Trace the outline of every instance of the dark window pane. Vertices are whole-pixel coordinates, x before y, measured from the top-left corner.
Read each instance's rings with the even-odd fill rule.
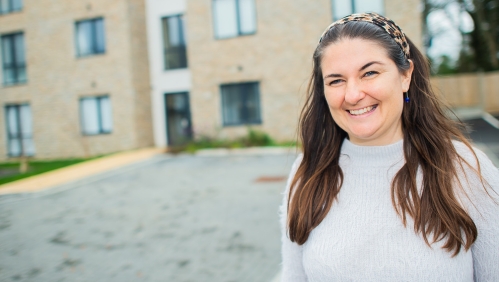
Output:
[[[21,10],[22,8],[23,3],[22,0],[11,0],[13,1],[12,6],[12,10],[15,11]]]
[[[95,27],[94,25],[95,31],[95,38],[96,42],[95,43],[95,52],[98,53],[104,53],[105,51],[105,34],[104,23],[103,19],[98,19],[96,20],[95,21]]]
[[[91,20],[80,21],[76,23],[76,44],[77,52],[78,56],[84,56],[103,53],[105,52],[105,36],[104,19],[93,19]]]
[[[10,105],[5,107],[7,120],[7,125],[8,151],[9,156],[16,157],[22,155],[23,151],[25,156],[31,156],[35,154],[35,151],[33,139],[33,131],[31,110],[29,104],[23,104],[19,105]]]
[[[7,13],[9,12],[10,8],[10,0],[0,0],[0,14]]]
[[[18,11],[22,9],[22,0],[0,0],[0,14],[10,13],[13,12]]]
[[[15,84],[16,82],[16,76],[13,68],[4,68],[3,71],[4,84],[7,85]]]
[[[2,47],[3,63],[5,67],[7,65],[10,66],[12,65],[14,60],[12,46],[13,43],[11,38],[13,38],[10,36],[3,36],[2,39]]]
[[[165,69],[187,68],[186,46],[184,34],[184,24],[182,16],[174,16],[172,17],[163,18],[163,35],[165,63]]]
[[[2,56],[3,81],[4,85],[8,85],[26,82],[27,78],[26,73],[26,64],[24,42],[24,37],[23,33],[17,33],[15,34],[5,35],[1,37]]]
[[[259,83],[245,83],[241,84],[221,85],[223,120],[224,125],[256,124],[261,123],[260,103],[259,96]]]
[[[12,37],[14,37],[15,55],[15,60],[18,65],[24,65],[25,61],[24,44],[24,38],[23,34],[17,34]]]

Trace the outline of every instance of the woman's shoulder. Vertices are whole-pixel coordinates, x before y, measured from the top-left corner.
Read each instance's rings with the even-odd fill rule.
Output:
[[[294,162],[293,163],[292,168],[292,172],[294,169],[295,173],[301,163],[303,159],[303,153],[299,153],[296,158]]]
[[[293,179],[303,159],[303,153],[299,153],[293,163],[288,177],[287,185],[287,190],[289,190],[289,186],[290,186]]]
[[[463,200],[465,202],[469,202],[473,207],[485,210],[493,210],[497,212],[499,211],[497,204],[499,203],[499,171],[483,151],[471,145],[471,150],[466,144],[457,141],[453,141],[454,147],[461,158],[456,168],[460,185],[465,190],[460,190],[465,192]]]

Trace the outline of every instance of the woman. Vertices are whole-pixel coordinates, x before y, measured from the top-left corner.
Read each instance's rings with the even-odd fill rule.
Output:
[[[314,65],[307,98],[300,120],[300,131],[303,153],[293,165],[281,211],[283,269],[281,281],[499,281],[499,171],[481,151],[472,148],[456,123],[446,117],[441,103],[430,87],[428,62],[394,22],[374,13],[347,16],[329,26],[322,36],[313,56]]]

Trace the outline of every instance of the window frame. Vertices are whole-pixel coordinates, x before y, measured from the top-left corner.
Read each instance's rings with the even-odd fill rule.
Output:
[[[249,81],[247,82],[229,83],[221,84],[220,87],[221,111],[222,117],[222,126],[225,127],[239,126],[250,125],[258,125],[263,123],[261,102],[260,95],[260,81]],[[250,91],[248,85],[255,85],[256,97],[258,108],[258,115],[257,119],[253,120],[243,119],[239,122],[235,123],[231,122],[227,122],[225,119],[225,113],[226,107],[223,106],[225,105],[224,98],[224,87],[231,86],[235,86],[237,85],[241,87],[246,87],[246,89],[238,93],[240,99],[246,95]],[[246,98],[247,99],[241,102],[246,108],[247,101],[250,99]]]
[[[216,20],[217,14],[216,16],[215,2],[220,1],[218,0],[212,0],[212,18],[214,30],[214,35],[215,39],[220,40],[234,38],[243,36],[247,36],[254,35],[257,33],[258,25],[257,19],[258,19],[257,15],[256,2],[255,0],[251,0],[254,8],[254,14],[253,14],[255,26],[254,30],[251,32],[245,32],[247,33],[242,32],[241,23],[241,17],[240,15],[241,11],[239,7],[242,5],[238,2],[242,0],[232,0],[230,1],[235,1],[235,5],[236,9],[235,12],[237,29],[237,33],[234,35],[230,36],[220,37],[217,30],[218,30],[217,19]]]
[[[0,2],[0,15],[4,15],[16,12],[19,12],[23,10],[24,5],[23,0],[5,0],[3,1],[7,1],[8,5],[6,6],[8,6],[7,10],[2,10],[1,7],[2,7]],[[19,7],[17,8],[16,9],[14,3],[17,1],[19,3]]]
[[[165,71],[180,69],[184,69],[188,68],[187,48],[187,44],[185,28],[185,19],[183,14],[176,14],[174,15],[165,16],[161,18],[161,28],[163,44],[163,67]],[[167,67],[167,53],[169,48],[165,44],[166,39],[165,36],[165,21],[168,21],[169,18],[176,18],[179,24],[179,33],[183,39],[183,44],[178,47],[170,47],[170,49],[175,48],[179,48],[180,52],[183,56],[181,66]]]
[[[23,30],[18,32],[4,34],[0,36],[0,50],[1,52],[0,56],[2,63],[2,84],[4,87],[11,86],[26,84],[28,81],[25,43],[24,34]],[[17,63],[17,52],[16,39],[15,41],[16,36],[22,36],[23,44],[22,48],[24,48],[23,54],[24,56],[24,63]],[[4,45],[3,41],[7,39],[10,40],[9,45],[11,55],[11,59],[12,62],[10,66],[7,66],[6,60],[5,60],[3,47]],[[10,82],[6,82],[6,69],[12,69],[14,74],[14,79]],[[23,81],[19,77],[20,69],[24,69],[25,78]]]
[[[9,103],[4,105],[4,112],[6,128],[7,148],[7,156],[13,158],[17,157],[21,157],[24,150],[26,157],[32,157],[37,153],[34,146],[33,133],[33,118],[31,117],[31,129],[30,135],[26,136],[22,133],[22,120],[21,107],[26,105],[30,108],[30,112],[32,115],[31,106],[29,103]],[[18,136],[11,138],[12,135],[10,131],[9,122],[9,108],[13,107],[16,109],[15,112]],[[12,154],[10,150],[11,144],[16,137],[21,144],[22,144],[23,148],[18,155]],[[32,152],[28,152],[26,148],[24,148],[25,144],[24,143],[24,139],[31,140],[32,146]]]
[[[111,134],[113,133],[114,125],[113,127],[114,120],[112,117],[112,111],[111,100],[110,95],[100,95],[96,96],[83,96],[79,98],[80,125],[81,131],[82,136],[91,136]],[[87,99],[93,99],[97,101],[97,111],[98,129],[98,133],[90,133],[86,132],[85,123],[85,115],[82,102]],[[108,131],[104,130],[103,126],[102,111],[102,103],[101,101],[106,98],[109,100],[111,119],[111,129]]]
[[[357,10],[358,8],[356,5],[356,0],[348,0],[350,3],[351,12],[350,14],[360,13],[367,12],[371,12],[373,11]],[[341,19],[343,16],[337,18],[336,16],[335,18],[335,8],[334,10],[335,2],[338,1],[342,1],[340,0],[332,0],[330,1],[331,5],[331,8],[333,21],[335,21]],[[385,10],[385,0],[378,0],[382,2],[382,12],[376,12],[382,15],[384,15],[386,11]]]
[[[105,21],[104,17],[96,17],[88,19],[77,20],[74,25],[75,29],[74,29],[76,57],[78,58],[82,58],[106,54],[107,49],[106,38],[106,34]],[[80,45],[78,37],[79,24],[86,23],[89,22],[91,25],[91,38],[89,38],[91,42],[90,44],[92,49],[90,53],[81,54],[83,53],[80,49]],[[97,21],[102,21],[103,45],[103,50],[98,50],[99,47],[97,43],[98,42],[97,35]]]

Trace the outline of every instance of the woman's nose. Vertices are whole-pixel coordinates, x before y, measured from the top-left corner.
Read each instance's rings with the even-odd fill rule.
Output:
[[[346,103],[351,105],[355,105],[361,100],[365,97],[365,93],[359,88],[357,83],[353,82],[348,82],[347,85],[345,92],[345,96],[344,99]]]

